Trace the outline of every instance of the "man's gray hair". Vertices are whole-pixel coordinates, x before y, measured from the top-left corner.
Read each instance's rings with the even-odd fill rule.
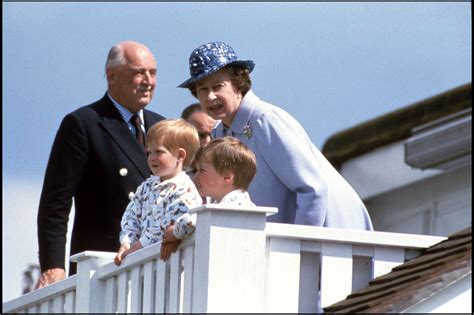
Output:
[[[115,68],[121,65],[122,65],[126,64],[126,60],[124,55],[124,51],[123,47],[119,44],[112,46],[108,54],[108,55],[105,68],[106,73],[108,69]]]

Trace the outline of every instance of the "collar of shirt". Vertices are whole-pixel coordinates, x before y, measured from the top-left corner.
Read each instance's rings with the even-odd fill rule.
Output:
[[[131,112],[126,108],[120,104],[107,92],[108,97],[110,98],[112,102],[119,112],[123,119],[129,126],[129,128],[133,131],[135,130],[134,127],[130,121],[131,117],[136,114]],[[143,110],[140,110],[137,114],[140,116],[142,124],[142,128],[144,131],[144,119]]]
[[[161,181],[160,177],[155,175],[151,175],[152,179],[158,182],[157,188],[162,189],[169,186],[169,185],[174,184],[179,186],[183,184],[183,182],[187,181],[191,181],[190,177],[183,171],[174,177],[164,181]]]
[[[235,196],[240,197],[240,198],[249,196],[247,192],[241,189],[237,189],[228,193],[223,197],[219,203],[236,203],[231,199]]]

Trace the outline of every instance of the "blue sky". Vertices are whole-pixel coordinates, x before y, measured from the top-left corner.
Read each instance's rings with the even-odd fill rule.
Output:
[[[232,45],[240,58],[254,60],[256,67],[252,74],[254,92],[263,99],[283,108],[300,121],[316,145],[321,148],[325,140],[334,133],[471,81],[472,73],[471,2],[405,3],[340,3],[269,3],[59,3],[3,2],[3,138],[3,301],[20,295],[21,272],[29,262],[35,262],[37,247],[35,219],[40,190],[51,145],[60,122],[64,115],[101,97],[107,88],[104,73],[105,58],[111,46],[123,40],[133,40],[144,43],[153,51],[158,62],[158,81],[155,97],[149,107],[167,117],[178,117],[184,107],[195,101],[188,91],[175,87],[189,77],[188,58],[193,49],[206,42],[220,40]]]

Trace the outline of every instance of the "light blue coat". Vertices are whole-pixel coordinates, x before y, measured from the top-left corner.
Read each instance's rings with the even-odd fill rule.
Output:
[[[252,201],[259,206],[270,206],[279,208],[278,213],[267,218],[269,222],[289,223],[327,227],[372,230],[372,224],[366,208],[357,194],[345,180],[314,145],[303,128],[293,117],[283,110],[261,100],[250,90],[244,97],[227,134],[236,137],[248,146],[255,153],[257,161],[257,174],[249,187],[249,191]],[[222,123],[218,123],[213,131],[213,138],[224,136]]]

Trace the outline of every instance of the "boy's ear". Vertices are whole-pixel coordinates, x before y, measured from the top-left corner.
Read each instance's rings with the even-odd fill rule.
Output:
[[[179,161],[180,159],[181,163],[182,161],[183,163],[186,158],[187,154],[185,149],[181,148],[179,148],[177,152],[177,157]]]
[[[232,172],[226,171],[228,172],[225,172],[223,176],[224,182],[225,184],[229,185],[233,185],[234,181],[234,174]]]

